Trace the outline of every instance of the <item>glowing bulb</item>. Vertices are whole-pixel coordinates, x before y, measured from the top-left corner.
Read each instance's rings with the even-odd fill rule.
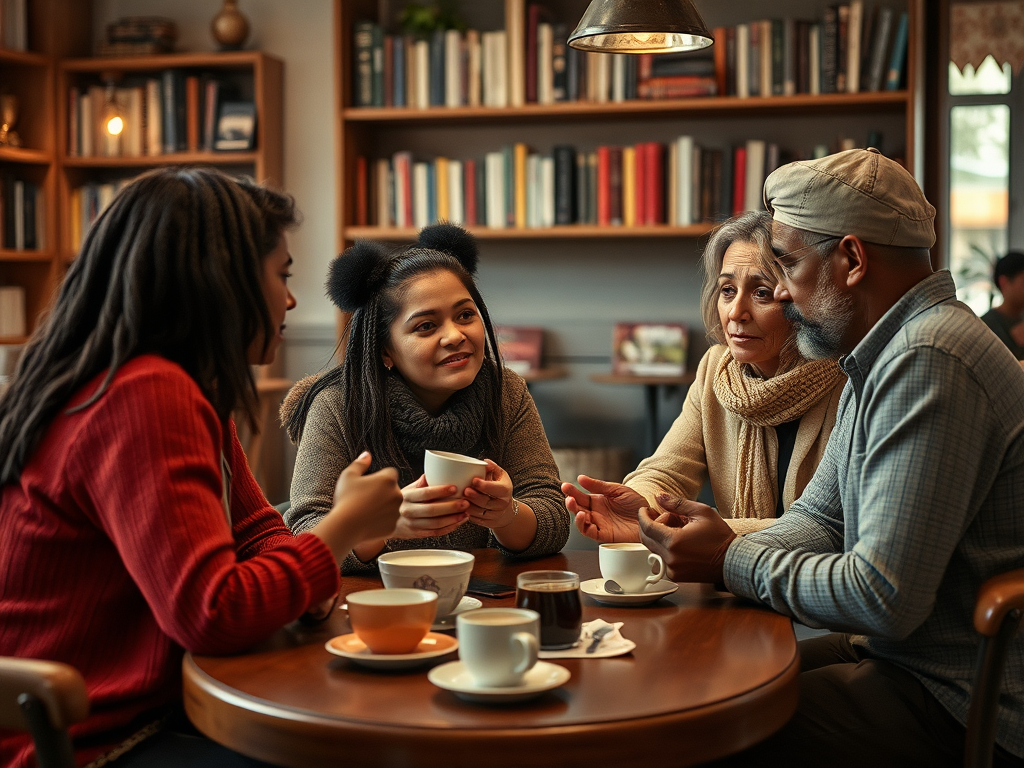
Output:
[[[119,116],[114,116],[107,121],[106,128],[109,134],[115,136],[121,134],[124,126],[122,118]]]

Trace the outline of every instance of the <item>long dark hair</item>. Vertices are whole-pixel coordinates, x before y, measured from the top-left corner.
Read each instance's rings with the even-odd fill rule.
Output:
[[[344,439],[350,456],[369,449],[373,458],[373,468],[392,466],[408,470],[410,466],[392,430],[387,378],[398,374],[387,371],[382,358],[390,340],[391,325],[400,311],[406,288],[412,280],[435,271],[449,271],[461,281],[478,308],[488,339],[483,365],[490,368],[492,385],[485,394],[486,416],[482,434],[482,447],[487,455],[497,458],[504,443],[506,426],[502,406],[502,371],[495,332],[486,305],[474,281],[478,255],[475,241],[469,233],[451,224],[438,224],[423,229],[416,245],[391,251],[383,244],[361,241],[333,261],[327,284],[328,295],[341,310],[352,313],[341,342],[346,346],[343,362],[318,378],[289,416],[286,427],[293,440],[299,441],[310,406],[318,393],[339,382],[344,392]]]
[[[123,189],[94,224],[62,284],[54,306],[25,348],[9,390],[0,401],[0,484],[16,481],[44,432],[72,395],[100,372],[107,371],[102,383],[78,409],[85,408],[101,396],[119,368],[134,357],[150,352],[179,364],[195,381],[224,422],[236,408],[245,412],[252,424],[257,405],[255,386],[247,359],[248,349],[261,333],[265,351],[275,332],[262,291],[262,259],[279,244],[282,233],[297,222],[293,198],[209,168],[164,168],[143,174]]]

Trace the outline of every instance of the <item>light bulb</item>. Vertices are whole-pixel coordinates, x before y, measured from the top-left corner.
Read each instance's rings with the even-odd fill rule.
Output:
[[[106,129],[109,134],[115,136],[121,134],[124,126],[122,118],[116,115],[108,119],[106,125]]]

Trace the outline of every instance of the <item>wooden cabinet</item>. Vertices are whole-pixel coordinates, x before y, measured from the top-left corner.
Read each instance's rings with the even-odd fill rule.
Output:
[[[0,94],[13,95],[17,104],[17,120],[14,127],[21,140],[21,147],[0,146],[0,178],[8,181],[4,202],[13,216],[15,203],[10,192],[18,183],[18,209],[24,226],[25,194],[29,195],[37,222],[26,243],[35,247],[5,248],[0,238],[0,287],[13,286],[24,292],[26,334],[0,336],[0,344],[22,344],[38,323],[39,316],[46,308],[63,272],[58,256],[57,183],[57,114],[54,85],[56,66],[61,57],[84,54],[88,49],[91,31],[90,3],[74,0],[27,0],[27,51],[0,48]],[[18,244],[26,246],[23,230]]]

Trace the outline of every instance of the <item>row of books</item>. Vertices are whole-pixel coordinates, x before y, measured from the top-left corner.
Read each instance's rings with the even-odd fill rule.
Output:
[[[476,106],[502,107],[584,100],[598,102],[722,95],[745,97],[893,90],[901,88],[906,58],[908,15],[881,4],[866,12],[863,0],[827,6],[820,20],[785,18],[754,21],[713,30],[716,45],[703,51],[674,54],[630,56],[580,52],[567,46],[568,25],[554,20],[542,4],[529,4],[521,25],[518,0],[509,0],[506,30],[437,30],[425,39],[388,33],[373,21],[358,22],[354,29],[354,106],[408,108]]]
[[[875,6],[868,16],[862,0],[852,0],[846,4],[827,6],[820,20],[813,21],[790,18],[755,21],[715,30],[715,54],[719,93],[741,97],[899,90],[903,82],[908,32],[908,13],[897,14],[890,6]],[[686,72],[676,79],[680,83],[695,79]]]
[[[47,246],[45,235],[45,196],[41,187],[31,182],[16,178],[11,174],[5,174],[0,179],[0,246],[8,250],[44,250]]]
[[[27,0],[0,0],[0,47],[15,50],[23,51],[27,50],[28,28]]]
[[[100,214],[111,202],[118,191],[130,181],[128,178],[106,183],[90,183],[73,189],[71,195],[70,218],[70,245],[73,252],[77,253],[81,248],[82,243],[89,230]]]
[[[730,148],[702,147],[690,136],[681,136],[669,143],[645,142],[632,146],[602,146],[586,152],[567,145],[554,146],[550,154],[533,153],[525,143],[510,144],[479,159],[460,160],[442,157],[427,161],[414,159],[412,153],[404,150],[370,164],[361,156],[356,163],[356,224],[386,227],[422,227],[440,219],[489,228],[538,228],[576,224],[607,226],[685,226],[722,219],[743,211],[763,209],[761,190],[767,173],[798,156],[782,152],[778,144],[754,138]],[[811,155],[827,155],[831,148],[819,145]],[[856,146],[851,138],[839,142],[842,149]]]
[[[504,30],[485,32],[470,30],[463,34],[456,30],[437,31],[428,39],[416,39],[409,35],[384,35],[379,26],[370,22],[356,24],[354,101],[356,106],[428,108],[470,106],[504,107],[516,105],[509,69],[509,38]],[[545,104],[582,100],[601,102],[626,100],[639,97],[638,62],[637,57],[580,52],[566,45],[566,26],[541,23],[539,27],[538,44],[528,60],[534,64],[527,82],[532,84],[524,101]]]
[[[20,286],[0,286],[0,338],[25,336],[27,324],[25,301],[26,296],[25,289]]]
[[[163,72],[159,78],[148,78],[122,86],[95,84],[69,88],[68,155],[74,157],[134,157],[159,155],[187,151],[207,151],[250,148],[251,141],[241,146],[231,146],[217,130],[225,115],[234,113],[241,107],[252,111],[252,102],[237,102],[228,98],[230,91],[223,81],[212,76],[187,74],[181,70],[170,69]],[[123,127],[119,134],[107,130],[107,120],[114,115],[121,117]]]

